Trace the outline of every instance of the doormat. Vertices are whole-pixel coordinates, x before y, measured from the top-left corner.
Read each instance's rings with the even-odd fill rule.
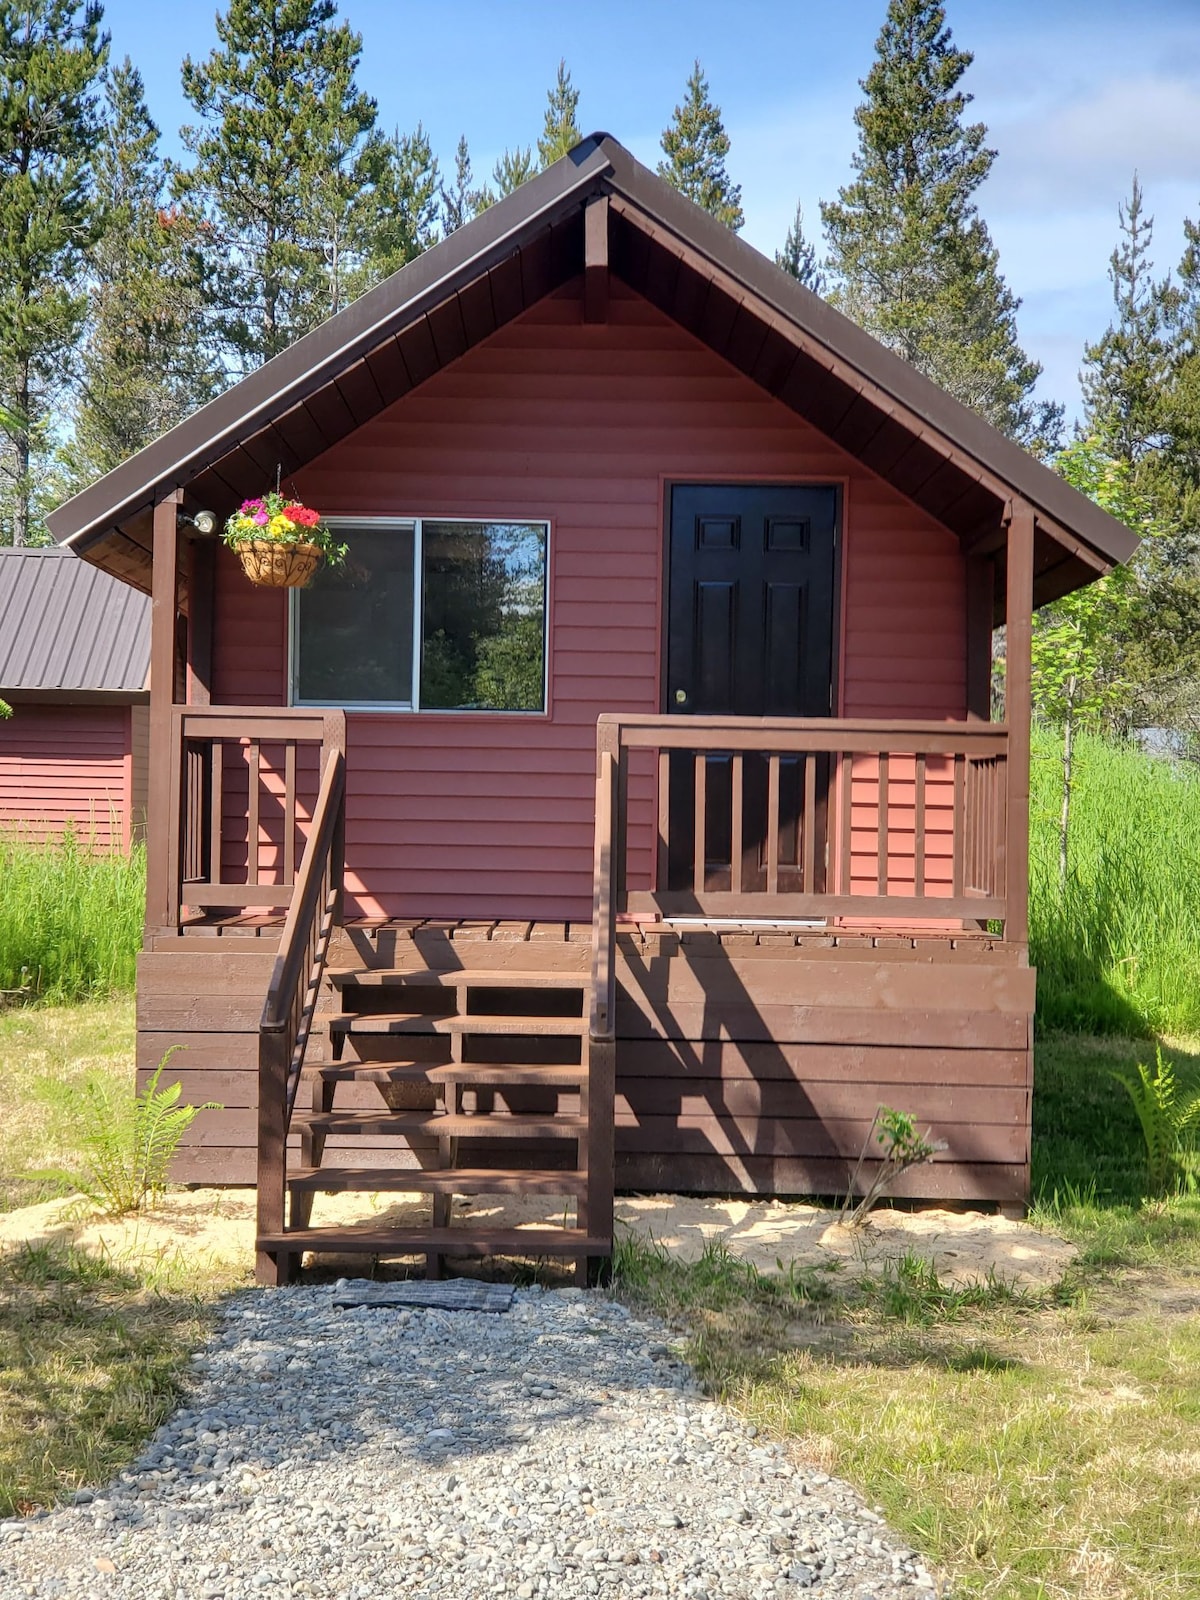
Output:
[[[489,1313],[507,1313],[512,1305],[514,1288],[512,1284],[482,1282],[465,1278],[436,1281],[419,1280],[391,1283],[351,1282],[335,1290],[333,1306],[337,1309],[404,1307],[478,1311]]]

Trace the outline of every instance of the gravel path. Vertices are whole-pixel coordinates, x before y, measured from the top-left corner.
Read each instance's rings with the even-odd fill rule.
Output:
[[[328,1286],[238,1296],[196,1366],[188,1399],[119,1482],[74,1506],[22,1522],[0,1523],[0,1598],[132,1597],[141,1600],[272,1600],[275,1595],[352,1600],[582,1597],[763,1600],[809,1594],[828,1600],[917,1600],[935,1589],[927,1572],[846,1485],[793,1464],[780,1449],[703,1394],[668,1349],[666,1331],[600,1294],[520,1290],[509,1314],[386,1309],[335,1310]]]

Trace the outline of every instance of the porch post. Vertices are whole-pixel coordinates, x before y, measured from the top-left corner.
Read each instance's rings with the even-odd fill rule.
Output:
[[[172,780],[171,763],[171,711],[174,704],[177,660],[178,552],[177,515],[182,493],[171,489],[156,502],[153,515],[153,572],[152,581],[149,754],[147,797],[147,872],[146,933],[173,926],[178,913],[169,879]]]
[[[1024,945],[1028,940],[1029,821],[1031,699],[1031,652],[1035,518],[1031,507],[1020,502],[1014,502],[1007,543],[1006,652],[1005,718],[1009,733],[1008,772],[1007,916],[1005,938]]]
[[[187,560],[188,631],[187,682],[187,700],[190,705],[209,705],[211,696],[216,543],[212,538],[188,538],[186,546]]]
[[[992,644],[994,612],[995,568],[990,557],[968,554],[966,561],[966,702],[967,721],[991,721]]]

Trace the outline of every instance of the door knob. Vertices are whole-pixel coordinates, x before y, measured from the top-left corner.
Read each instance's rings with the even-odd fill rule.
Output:
[[[677,688],[674,692],[674,700],[677,705],[683,705],[687,703],[688,697],[687,691],[682,688]]]

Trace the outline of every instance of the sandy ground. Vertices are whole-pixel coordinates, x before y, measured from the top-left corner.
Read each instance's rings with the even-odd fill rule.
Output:
[[[1023,1288],[1044,1288],[1058,1281],[1077,1252],[1068,1242],[1023,1223],[975,1212],[877,1210],[864,1229],[843,1228],[832,1211],[797,1203],[704,1199],[662,1195],[617,1199],[618,1222],[687,1260],[698,1257],[709,1240],[722,1240],[731,1252],[770,1272],[795,1266],[832,1268],[852,1277],[911,1251],[931,1263],[943,1281],[961,1284],[989,1276]],[[85,1218],[71,1201],[53,1201],[0,1215],[0,1249],[27,1241],[67,1240],[119,1263],[158,1263],[166,1270],[195,1268],[249,1276],[253,1266],[254,1200],[251,1190],[201,1189],[171,1193],[154,1210],[111,1222]],[[360,1220],[378,1224],[421,1222],[429,1202],[421,1196],[317,1196],[313,1223]],[[454,1220],[491,1221],[509,1227],[563,1220],[545,1200],[456,1200]]]

